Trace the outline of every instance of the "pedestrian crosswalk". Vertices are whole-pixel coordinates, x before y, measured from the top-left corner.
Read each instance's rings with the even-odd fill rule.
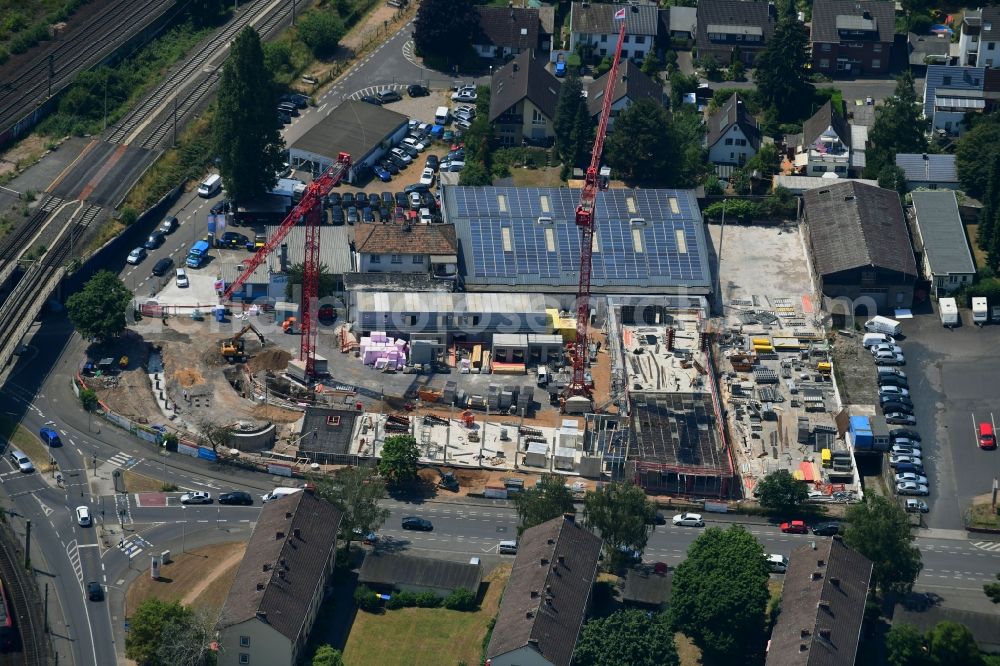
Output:
[[[976,542],[971,542],[971,545],[976,548],[982,550],[997,552],[1000,552],[1000,542],[996,541],[978,541]]]
[[[132,461],[132,457],[124,453],[118,452],[107,461],[117,467],[122,467]]]
[[[118,547],[130,560],[142,553],[144,549],[151,549],[153,545],[138,535],[132,535],[120,541]]]

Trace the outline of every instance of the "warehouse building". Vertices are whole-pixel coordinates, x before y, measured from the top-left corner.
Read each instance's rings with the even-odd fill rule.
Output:
[[[458,264],[461,281],[467,291],[514,291],[560,295],[561,307],[572,307],[579,280],[581,230],[575,225],[575,214],[581,190],[565,188],[536,188],[444,186],[441,200],[445,221],[454,224],[459,246]],[[591,287],[593,294],[676,294],[709,295],[712,285],[704,225],[693,191],[687,190],[648,189],[608,189],[597,196]]]
[[[353,165],[346,178],[349,183],[364,182],[369,176],[371,167],[392,147],[397,144],[405,137],[408,127],[408,117],[382,107],[355,100],[346,100],[331,111],[328,115],[293,143],[289,149],[289,162],[295,169],[311,172],[315,178],[335,164],[339,152],[348,152],[351,156]]]

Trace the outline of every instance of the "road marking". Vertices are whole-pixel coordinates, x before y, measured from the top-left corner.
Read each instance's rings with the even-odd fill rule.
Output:
[[[994,552],[1000,552],[1000,542],[982,541],[978,541],[976,542],[971,542],[971,545],[975,548],[982,550]]]
[[[44,503],[37,496],[33,496],[40,506],[45,516],[51,515],[55,510]]]
[[[76,576],[82,587],[83,581],[83,574],[77,541],[73,540],[69,544],[65,546],[66,553]]]

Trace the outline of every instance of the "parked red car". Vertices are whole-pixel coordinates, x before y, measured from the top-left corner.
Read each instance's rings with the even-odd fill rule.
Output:
[[[794,520],[790,522],[785,522],[781,524],[780,529],[782,533],[806,534],[808,530],[803,520]]]

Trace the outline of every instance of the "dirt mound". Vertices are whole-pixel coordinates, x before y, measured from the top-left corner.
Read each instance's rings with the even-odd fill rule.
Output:
[[[197,369],[184,368],[175,372],[173,376],[179,383],[183,387],[190,387],[199,384],[205,383],[205,379]]]
[[[277,423],[291,423],[297,421],[302,417],[302,413],[270,405],[257,404],[249,412],[256,418]]]
[[[290,353],[282,349],[273,348],[262,351],[253,356],[247,363],[248,368],[255,373],[262,370],[283,371],[286,369],[288,362],[293,357]]]

